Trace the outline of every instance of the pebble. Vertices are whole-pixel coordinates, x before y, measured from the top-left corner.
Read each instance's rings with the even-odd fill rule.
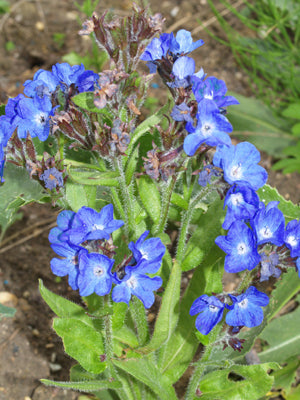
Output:
[[[27,299],[28,298],[30,297],[30,292],[27,290],[23,292],[23,298]]]
[[[36,329],[33,329],[32,332],[33,336],[38,337],[40,336],[40,332]]]
[[[170,15],[173,17],[177,17],[176,16],[178,13],[180,9],[178,6],[176,6],[170,11]]]
[[[54,347],[54,343],[47,343],[45,346],[45,348],[50,349],[48,348],[53,348]]]
[[[44,23],[40,21],[36,22],[35,26],[38,31],[44,31],[45,27]]]
[[[31,397],[27,396],[26,397],[25,395],[24,400],[32,400]]]
[[[61,365],[57,363],[53,363],[49,362],[49,366],[51,371],[53,372],[57,372],[61,370],[62,368],[62,366]]]
[[[0,291],[0,303],[3,304],[9,303],[11,302],[15,305],[17,305],[18,301],[18,299],[15,295],[11,293],[6,291],[2,291],[1,293]]]
[[[149,313],[147,317],[149,323],[151,323],[155,318],[155,314],[153,313]]]

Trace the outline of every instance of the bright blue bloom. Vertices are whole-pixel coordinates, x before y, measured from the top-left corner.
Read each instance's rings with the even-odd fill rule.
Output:
[[[256,235],[258,245],[266,243],[271,243],[275,245],[280,246],[283,244],[285,224],[285,219],[282,212],[276,207],[280,202],[272,201],[266,207],[262,201],[260,204],[260,208],[253,219],[251,221],[251,225]]]
[[[93,209],[85,206],[80,208],[76,214],[73,220],[71,229],[67,232],[69,240],[72,244],[78,245],[87,240],[109,239],[111,233],[123,226],[124,222],[120,220],[113,220],[113,205],[109,204],[102,208],[102,209],[99,213]]]
[[[160,60],[164,57],[166,57],[168,51],[171,43],[174,38],[174,37],[173,33],[167,34],[169,33],[163,33],[159,38],[155,38],[149,43],[144,52],[140,58],[140,60],[154,62],[152,61]]]
[[[179,121],[193,122],[193,119],[190,114],[192,110],[192,107],[189,108],[186,103],[185,104],[184,102],[179,105],[175,105],[170,115],[175,121]]]
[[[0,146],[4,147],[2,148],[6,147],[9,140],[15,128],[14,127],[10,122],[10,120],[6,115],[2,115],[1,117],[0,115]]]
[[[162,260],[166,250],[160,238],[152,238],[145,240],[149,233],[149,231],[145,231],[135,243],[133,241],[129,243],[128,247],[132,252],[135,260],[139,265],[139,273],[148,273],[152,274],[157,272],[161,266]],[[141,260],[145,260],[145,263],[139,263]]]
[[[88,296],[94,293],[100,296],[104,296],[110,292],[112,286],[113,278],[111,270],[115,260],[111,259],[104,255],[96,253],[80,252],[79,257],[79,270],[78,283],[79,291],[81,296]]]
[[[299,222],[296,220],[292,220],[287,224],[285,233],[284,234],[284,242],[286,245],[290,250],[291,257],[296,257],[300,256],[300,220]]]
[[[204,166],[203,169],[199,174],[198,184],[204,187],[208,184],[212,183],[211,182],[211,178],[214,176],[216,177],[221,175],[220,173],[213,165],[209,164]]]
[[[252,286],[247,289],[245,293],[237,296],[229,295],[233,302],[233,306],[225,306],[230,310],[226,316],[226,323],[231,326],[245,326],[251,328],[260,325],[262,322],[264,317],[262,307],[267,306],[269,302],[269,299],[267,295],[257,290],[255,287]]]
[[[231,96],[226,96],[227,88],[225,82],[214,77],[208,77],[205,81],[201,80],[197,80],[192,87],[193,92],[198,103],[204,99],[213,100],[217,106],[217,107],[221,108],[226,107],[230,105],[239,104],[238,100]]]
[[[52,72],[41,69],[34,74],[33,80],[29,80],[25,81],[24,86],[24,93],[28,96],[33,98],[36,94],[40,97],[44,97],[44,95],[49,96],[55,92],[60,83],[58,77],[54,76]]]
[[[5,116],[8,120],[11,125],[12,133],[14,131],[18,124],[21,119],[21,118],[18,113],[18,106],[19,102],[26,97],[22,94],[20,94],[14,98],[10,98],[7,103],[5,107]]]
[[[30,97],[40,96],[38,97],[50,96],[59,88],[65,92],[71,84],[74,84],[77,88],[79,92],[93,91],[96,83],[99,78],[99,75],[90,70],[85,70],[83,64],[79,65],[71,66],[67,63],[57,63],[52,68],[52,72],[41,69],[36,72],[32,80],[27,80],[24,84],[24,93]]]
[[[175,79],[176,80],[168,85],[171,87],[181,87],[185,88],[190,85],[190,81],[187,79],[194,74],[195,70],[195,62],[192,58],[185,56],[179,58],[174,62],[172,70],[172,74],[174,75]]]
[[[17,107],[17,111],[20,118],[22,118],[18,122],[18,137],[22,139],[26,138],[28,133],[29,133],[31,137],[38,137],[41,141],[45,141],[48,138],[50,130],[50,116],[54,114],[54,108],[52,108],[52,104],[49,97],[45,96],[41,98],[37,96],[33,98],[22,98],[19,102]]]
[[[45,182],[45,187],[51,190],[56,188],[57,186],[62,187],[64,186],[63,181],[63,176],[62,172],[59,171],[54,167],[44,171],[44,173],[39,178]]]
[[[247,186],[241,185],[233,185],[228,191],[225,198],[224,203],[224,209],[227,205],[227,213],[222,227],[227,230],[235,220],[243,220],[247,221],[254,217],[255,214],[259,207],[259,198],[255,191],[251,188]]]
[[[61,277],[68,275],[69,276],[68,280],[69,284],[74,291],[78,289],[79,263],[78,261],[79,253],[86,253],[88,251],[79,246],[70,245],[69,243],[65,242],[55,243],[51,244],[52,249],[61,257],[65,257],[63,259],[59,258],[53,258],[50,262],[51,269],[54,274]]]
[[[205,143],[210,146],[216,146],[220,144],[225,144],[229,145],[231,143],[231,139],[226,132],[232,132],[232,127],[228,120],[220,112],[216,105],[212,102],[205,100],[203,100],[199,105],[197,116],[197,124],[196,129],[189,121],[186,125],[186,130],[191,133],[184,139],[184,150],[188,156],[193,156],[202,143]]]
[[[3,183],[5,180],[3,178],[4,171],[5,157],[4,151],[2,146],[0,143],[0,183]]]
[[[298,273],[299,279],[300,277],[300,257],[298,257],[296,261],[296,270]]]
[[[236,273],[247,269],[250,270],[254,269],[260,262],[260,256],[257,251],[257,247],[254,235],[250,228],[245,223],[240,221],[236,221],[231,226],[226,236],[219,236],[215,239],[215,243],[227,254],[225,258],[225,270],[230,273]]]
[[[253,144],[247,142],[237,143],[236,147],[235,145],[226,146],[218,146],[215,154],[213,160],[214,165],[224,170],[224,178],[229,184],[240,183],[251,186],[255,191],[261,187],[266,183],[268,175],[265,169],[257,164],[260,160],[260,153]]]
[[[176,55],[188,54],[189,53],[196,49],[204,44],[204,41],[201,39],[193,43],[193,41],[192,36],[190,32],[183,29],[182,29],[177,32],[175,40],[172,40],[171,44],[170,45],[170,52]]]
[[[162,284],[162,279],[158,276],[151,278],[143,273],[148,272],[146,267],[148,263],[142,259],[137,265],[133,267],[129,266],[125,267],[125,275],[121,281],[116,274],[115,276],[115,281],[117,284],[114,288],[112,292],[112,300],[115,302],[126,302],[128,305],[132,295],[134,295],[141,300],[145,308],[149,308],[154,304],[155,298],[153,292],[160,288]]]
[[[272,276],[277,277],[278,279],[281,274],[281,270],[275,267],[279,264],[279,257],[277,253],[273,252],[269,255],[268,255],[263,252],[261,255],[261,266],[260,275],[261,273],[260,282],[270,279],[268,278]]]
[[[190,311],[190,315],[193,316],[199,314],[196,319],[195,323],[197,330],[201,332],[203,335],[207,335],[214,327],[216,325],[222,320],[224,308],[224,304],[217,298],[213,296],[202,295],[194,301],[191,307]]]
[[[76,213],[70,210],[65,210],[61,212],[60,212],[57,217],[57,227],[52,228],[50,231],[48,238],[51,244],[52,243],[59,243],[65,241],[67,241],[68,237],[68,235],[62,235],[71,228],[74,217]]]

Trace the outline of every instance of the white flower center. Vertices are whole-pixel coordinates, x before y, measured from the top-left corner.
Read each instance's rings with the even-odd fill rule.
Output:
[[[242,194],[240,193],[236,193],[238,194],[233,194],[230,196],[230,200],[233,206],[238,206],[242,203],[244,203],[244,199]]]
[[[292,246],[292,247],[296,247],[298,243],[298,239],[294,236],[293,235],[289,235],[286,240],[286,242]]]
[[[218,312],[219,308],[218,307],[213,305],[209,305],[209,311],[214,313],[217,312]]]
[[[243,174],[242,173],[242,168],[240,164],[238,165],[236,165],[231,168],[229,176],[230,175],[232,178],[233,179],[241,179]]]
[[[211,90],[210,94],[208,94],[204,95],[204,98],[212,100],[213,98],[213,93]]]
[[[41,112],[39,113],[34,116],[34,120],[37,126],[38,125],[45,125],[47,123],[48,117],[47,113],[43,112]]]
[[[239,307],[244,309],[247,308],[248,304],[248,299],[246,298],[244,299],[238,303],[238,305]]]
[[[93,231],[98,230],[103,230],[104,228],[104,226],[100,224],[94,224],[92,228]]]
[[[205,137],[211,136],[213,132],[214,125],[207,123],[206,123],[202,126],[201,131],[202,135]]]
[[[268,226],[266,226],[261,229],[260,230],[259,232],[260,236],[267,239],[272,237],[273,233],[272,232]]]
[[[94,275],[99,277],[99,276],[103,275],[104,271],[101,267],[97,266],[95,267],[94,267],[93,271]]]
[[[133,289],[137,287],[138,283],[136,278],[132,276],[132,277],[129,278],[126,283],[129,287]]]
[[[241,255],[248,253],[249,248],[248,247],[245,243],[242,242],[238,244],[237,249],[238,254]]]
[[[140,252],[142,256],[142,258],[146,259],[147,261],[149,257],[149,254],[146,252],[142,250],[140,250]]]

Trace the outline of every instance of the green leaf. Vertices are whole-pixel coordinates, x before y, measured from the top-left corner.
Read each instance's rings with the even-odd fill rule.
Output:
[[[113,333],[113,337],[122,343],[124,343],[128,345],[132,348],[134,348],[138,347],[139,343],[136,335],[130,328],[125,325],[123,325],[122,328],[119,329]]]
[[[34,201],[38,202],[47,197],[41,185],[36,181],[30,178],[28,173],[25,168],[18,167],[11,163],[7,162],[4,171],[4,175],[5,183],[0,188],[0,216],[1,236],[3,236],[7,228],[18,218],[17,213],[20,207]]]
[[[171,203],[185,210],[188,210],[189,203],[179,194],[175,192],[173,192],[171,198]]]
[[[106,363],[100,361],[100,355],[104,354],[104,348],[101,334],[92,327],[80,320],[73,318],[54,318],[53,327],[57,334],[62,338],[66,353],[68,354],[80,363],[86,371],[98,374],[105,370],[106,366]]]
[[[199,342],[195,334],[195,318],[191,318],[189,312],[192,304],[197,298],[208,290],[213,290],[211,274],[215,275],[215,270],[219,268],[219,264],[224,257],[213,248],[206,258],[204,263],[195,270],[181,302],[180,307],[180,312],[178,324],[170,339],[159,351],[158,366],[162,374],[166,375],[174,384],[177,381],[188,367],[191,362],[196,351],[199,345]],[[214,282],[214,287],[220,291],[220,280],[218,279]]]
[[[180,283],[181,285],[181,269],[179,264],[175,262],[172,269],[166,289],[163,296],[161,306],[156,321],[153,335],[149,343],[144,347],[137,350],[140,352],[146,354],[155,350],[159,348],[162,344],[167,342],[170,338],[177,324],[179,315]]]
[[[300,361],[296,358],[290,360],[288,360],[287,365],[286,365],[279,370],[274,371],[271,375],[274,376],[274,383],[273,387],[278,390],[279,389],[283,389],[285,393],[288,393],[291,389],[292,384],[296,381],[295,380],[297,374],[297,370],[300,365]]]
[[[300,119],[300,103],[292,103],[294,104],[290,104],[282,113],[283,116],[287,118]]]
[[[126,184],[128,187],[131,182],[133,175],[136,170],[137,165],[139,157],[139,146],[137,146],[131,154],[126,163],[125,170],[125,176]]]
[[[11,307],[4,306],[4,305],[0,303],[0,321],[2,318],[9,317],[13,317],[15,315],[16,309]]]
[[[140,359],[133,359],[121,361],[115,360],[111,361],[119,368],[123,370],[133,376],[138,380],[142,382],[148,386],[158,397],[156,398],[163,400],[173,400],[177,399],[177,397],[174,389],[170,382],[163,376],[161,374],[156,365],[152,363],[147,357]]]
[[[76,364],[72,366],[70,370],[70,380],[73,381],[88,381],[94,380],[97,378],[98,374],[94,374],[87,371],[79,364]]]
[[[125,303],[121,302],[119,303],[113,302],[113,308],[112,323],[112,327],[113,331],[117,331],[117,330],[121,329],[124,324],[127,311],[128,311],[128,305]]]
[[[296,386],[298,387],[292,389],[292,390],[288,395],[286,398],[286,400],[299,400],[300,396],[300,385]]]
[[[119,177],[119,173],[115,171],[102,172],[94,170],[82,168],[79,169],[70,167],[68,171],[70,178],[75,182],[84,185],[108,186],[119,187],[119,182],[117,178]]]
[[[300,123],[298,123],[294,125],[293,126],[291,130],[293,135],[298,136],[300,136]]]
[[[79,319],[86,324],[93,327],[92,319],[87,315],[84,309],[80,306],[52,292],[45,287],[42,280],[39,278],[39,290],[43,299],[48,305],[55,314],[59,317],[63,317],[70,318],[68,317]]]
[[[161,208],[161,203],[160,194],[154,181],[148,176],[140,176],[138,183],[138,189],[140,197],[144,207],[154,223],[158,224],[160,220]]]
[[[268,342],[269,347],[260,353],[259,352],[259,357],[262,362],[276,361],[277,362],[283,362],[295,355],[300,355],[300,306],[295,311],[274,319],[269,323],[260,336],[260,338]]]
[[[170,107],[170,101],[166,101],[168,102],[157,112],[149,117],[138,126],[135,130],[131,136],[131,139],[128,147],[127,154],[130,155],[135,145],[142,136],[147,133],[150,129],[151,128],[160,123],[161,119],[162,119],[164,114],[168,112]]]
[[[215,244],[215,238],[220,234],[221,228],[221,221],[223,220],[225,213],[223,209],[223,203],[220,199],[216,199],[211,205],[206,213],[202,214],[199,220],[198,225],[188,242],[187,247],[182,265],[182,270],[187,271],[196,267],[201,264],[201,263],[212,247],[217,247]]]
[[[277,189],[272,187],[268,185],[265,185],[257,191],[258,194],[260,198],[260,200],[267,204],[271,201],[278,201],[281,203],[277,206],[283,213],[287,222],[291,221],[290,220],[299,218],[300,212],[300,207],[296,205],[290,201],[288,201],[278,193]]]
[[[199,386],[201,393],[201,400],[255,400],[260,398],[266,394],[272,387],[274,378],[267,373],[269,369],[275,370],[279,368],[279,365],[275,363],[266,363],[268,364],[252,365],[248,366],[236,365],[226,369],[212,372],[205,375],[201,381]]]
[[[93,112],[110,115],[109,111],[105,108],[100,109],[95,106],[94,103],[94,92],[84,92],[72,97],[72,101],[78,106],[82,108],[91,112]]]
[[[0,107],[0,116],[5,115],[5,107],[6,105],[5,104],[1,104]]]
[[[294,139],[287,131],[286,122],[275,117],[273,111],[258,99],[245,97],[235,93],[229,93],[235,96],[240,103],[238,106],[231,107],[228,111],[228,118],[235,129],[232,134],[242,140],[248,140],[260,149],[277,158],[283,156],[282,150],[286,147],[294,144]]]
[[[121,383],[116,381],[108,381],[100,380],[90,381],[68,382],[58,382],[50,380],[45,379],[41,379],[41,382],[47,386],[53,386],[67,389],[71,389],[80,391],[85,392],[91,392],[98,391],[106,389],[118,389],[122,387]]]

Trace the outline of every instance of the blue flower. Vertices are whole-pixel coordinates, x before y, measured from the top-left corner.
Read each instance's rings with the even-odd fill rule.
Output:
[[[193,118],[191,116],[192,107],[188,107],[186,103],[185,104],[184,102],[179,105],[175,105],[170,115],[175,121],[179,121],[193,122]]]
[[[79,263],[78,261],[79,253],[87,253],[87,251],[81,247],[72,245],[66,242],[60,242],[51,244],[52,249],[61,257],[64,259],[57,258],[53,258],[50,262],[51,269],[54,274],[61,277],[68,275],[69,276],[68,280],[69,284],[74,291],[78,289]]]
[[[123,226],[124,222],[120,220],[113,220],[113,205],[109,204],[102,208],[102,209],[99,213],[93,209],[85,206],[79,209],[74,218],[71,229],[67,232],[70,242],[77,245],[81,243],[86,240],[109,239],[111,233]]]
[[[205,187],[209,182],[209,184],[211,183],[211,179],[214,175],[216,177],[221,175],[220,173],[213,165],[209,164],[204,166],[203,169],[199,174],[198,184],[201,186]]]
[[[4,168],[5,160],[5,156],[3,148],[0,143],[0,183],[2,183],[6,180],[3,179]]]
[[[290,250],[291,257],[296,257],[300,256],[300,220],[299,222],[296,220],[292,220],[287,224],[285,233],[284,234],[284,242],[286,245]]]
[[[44,171],[44,173],[39,178],[45,182],[45,187],[51,190],[56,188],[57,186],[62,187],[63,187],[63,176],[62,172],[59,171],[54,167]]]
[[[129,266],[125,267],[125,275],[121,281],[115,273],[115,281],[117,284],[114,288],[112,292],[112,300],[115,302],[126,302],[128,305],[132,295],[134,295],[141,300],[145,308],[149,308],[154,304],[155,298],[153,292],[160,288],[162,284],[162,279],[158,276],[151,278],[143,273],[146,272],[150,273],[151,267],[149,271],[147,271],[147,262],[142,258],[137,265],[133,267]]]
[[[238,220],[249,220],[254,217],[255,214],[259,207],[259,198],[255,191],[250,187],[243,185],[233,185],[228,191],[225,198],[224,203],[224,209],[227,205],[227,211],[226,216],[222,227],[228,230],[232,223]]]
[[[197,80],[194,85],[193,83],[192,89],[196,99],[198,103],[204,99],[214,101],[218,108],[222,108],[230,105],[239,104],[238,100],[231,96],[226,96],[227,88],[225,82],[214,77],[208,77],[205,81],[201,80]]]
[[[193,43],[192,35],[189,31],[182,29],[177,32],[175,40],[172,40],[170,44],[170,52],[176,55],[187,54],[193,51],[204,44],[204,41],[201,39]]]
[[[1,117],[0,115],[0,146],[4,147],[2,148],[6,147],[9,140],[15,128],[10,122],[10,120],[6,115],[2,115]]]
[[[260,208],[253,219],[251,221],[251,226],[252,226],[257,238],[257,244],[260,245],[266,243],[271,243],[280,247],[283,243],[284,238],[285,220],[283,214],[280,210],[276,208],[279,203],[280,202],[272,201],[265,207],[264,203],[260,202]]]
[[[230,144],[231,140],[227,133],[232,132],[232,127],[226,118],[219,111],[216,105],[212,102],[205,100],[203,100],[199,105],[197,116],[197,124],[196,129],[189,121],[186,125],[186,130],[191,133],[184,139],[184,150],[188,156],[193,156],[202,143],[205,143],[210,146],[215,146],[221,144]]]
[[[257,244],[253,233],[249,227],[244,222],[236,221],[231,226],[226,236],[218,236],[214,242],[227,254],[225,258],[225,270],[230,273],[236,273],[247,269],[250,270],[254,269],[260,262],[260,256],[257,251]]]
[[[52,243],[59,243],[65,241],[67,241],[68,237],[68,235],[64,235],[64,232],[66,232],[71,228],[74,217],[76,213],[70,210],[63,210],[65,211],[60,212],[57,217],[57,227],[52,228],[50,231],[48,238],[51,244]]]
[[[18,114],[21,119],[18,122],[18,136],[23,139],[26,138],[28,133],[33,137],[38,137],[41,141],[45,141],[48,138],[50,130],[50,116],[54,114],[54,109],[52,108],[52,104],[49,97],[45,96],[42,98],[36,96],[33,98],[22,98],[18,103],[17,110]]]
[[[230,310],[226,316],[226,323],[231,326],[245,326],[251,328],[260,325],[262,322],[264,317],[262,307],[268,305],[269,299],[267,295],[257,290],[255,287],[252,286],[247,289],[245,293],[237,296],[229,295],[233,302],[233,306],[225,306]]]
[[[218,146],[215,154],[213,160],[214,165],[224,170],[224,178],[229,184],[240,183],[251,186],[255,191],[261,187],[266,183],[268,175],[265,169],[257,164],[260,160],[260,154],[253,144],[247,142],[243,142],[236,145],[224,146]]]
[[[136,242],[130,242],[128,246],[132,253],[137,264],[142,260],[147,261],[144,263],[139,263],[139,273],[156,273],[159,269],[161,267],[162,259],[165,253],[165,247],[162,242],[160,238],[152,238],[145,240],[149,233],[149,231],[145,231]]]
[[[112,286],[113,278],[111,271],[114,261],[106,256],[101,254],[96,253],[80,252],[79,257],[79,270],[78,283],[79,291],[81,296],[88,296],[94,293],[100,296],[104,296],[110,292]]]
[[[260,278],[260,282],[265,281],[269,279],[269,277],[273,276],[277,278],[281,275],[281,270],[275,267],[279,264],[279,257],[277,253],[276,252],[272,252],[272,253],[268,255],[264,252],[261,254],[261,268],[260,272],[261,276]]]
[[[47,96],[51,96],[51,94],[55,92],[60,82],[58,78],[54,76],[52,72],[41,69],[34,74],[33,80],[29,80],[25,81],[24,86],[24,93],[28,96],[33,98],[36,94],[40,97]]]
[[[18,113],[18,106],[19,102],[26,97],[22,94],[20,94],[14,98],[10,98],[7,103],[5,107],[5,116],[11,125],[12,133],[18,125],[18,124],[21,119],[21,118]]]
[[[191,307],[190,311],[190,315],[193,316],[199,314],[196,319],[195,325],[198,331],[200,331],[203,335],[207,335],[214,327],[216,325],[222,320],[224,308],[224,304],[217,298],[213,296],[203,295],[194,301]]]
[[[153,61],[160,60],[167,55],[170,45],[174,37],[173,33],[167,34],[169,33],[163,33],[159,38],[155,38],[149,43],[144,52],[140,58],[140,59],[144,61],[148,61],[152,62]]]

